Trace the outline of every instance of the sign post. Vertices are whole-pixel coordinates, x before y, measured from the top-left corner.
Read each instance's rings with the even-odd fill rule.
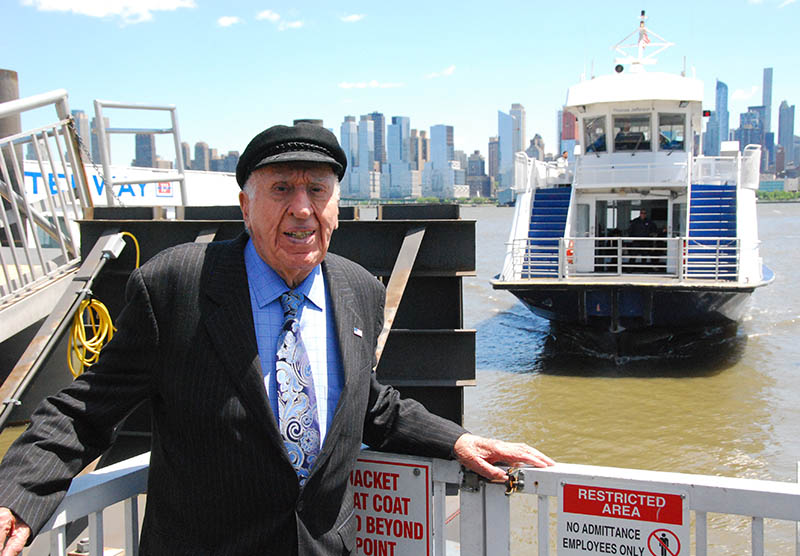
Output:
[[[638,489],[629,482],[615,481],[611,479],[581,479],[580,484],[564,483],[561,488],[558,517],[558,556],[567,556],[593,554],[631,556],[689,556],[689,512],[686,499],[688,494],[685,489],[658,487],[658,491],[651,490],[646,486]]]
[[[358,458],[350,479],[354,494],[355,517],[357,521],[356,546],[355,554],[361,556],[432,556],[431,527],[431,464],[426,462],[409,461],[402,458],[383,454],[378,457],[367,456]]]

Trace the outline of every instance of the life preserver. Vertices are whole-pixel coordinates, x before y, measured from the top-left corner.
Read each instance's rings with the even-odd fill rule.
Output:
[[[574,242],[573,240],[569,240],[568,245],[566,251],[567,263],[571,265],[574,264]]]

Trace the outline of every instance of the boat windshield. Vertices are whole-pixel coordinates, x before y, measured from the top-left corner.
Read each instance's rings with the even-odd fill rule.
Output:
[[[675,114],[659,113],[659,150],[668,151],[683,151],[685,148],[685,114]]]
[[[606,152],[606,116],[599,116],[597,117],[584,118],[584,131],[586,148],[586,152]]]
[[[651,151],[651,139],[650,114],[638,114],[636,115],[614,116],[614,131],[615,135],[614,144],[614,152],[627,151]]]

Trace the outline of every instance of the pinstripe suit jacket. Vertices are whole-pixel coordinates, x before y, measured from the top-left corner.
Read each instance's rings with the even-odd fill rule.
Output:
[[[384,292],[379,282],[360,266],[330,253],[321,265],[330,291],[344,373],[344,385],[331,426],[307,485],[301,489],[286,453],[263,386],[243,256],[246,235],[228,242],[180,245],[163,252],[131,275],[127,289],[128,303],[118,319],[118,331],[95,366],[66,389],[45,401],[33,415],[31,427],[10,450],[0,469],[0,505],[8,506],[38,532],[62,498],[72,477],[111,443],[114,425],[144,399],[152,401],[153,433],[147,504],[141,540],[141,554],[349,555],[354,543],[353,499],[348,480],[362,441],[378,449],[448,458],[455,441],[465,430],[453,423],[434,416],[413,400],[401,400],[394,389],[378,384],[372,371],[375,345],[382,323]]]

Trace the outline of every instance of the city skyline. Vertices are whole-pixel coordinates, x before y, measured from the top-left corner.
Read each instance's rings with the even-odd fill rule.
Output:
[[[705,108],[714,109],[716,79],[728,83],[731,118],[762,102],[764,67],[774,67],[770,120],[775,131],[781,101],[794,105],[800,95],[800,77],[794,71],[793,26],[800,4],[791,0],[746,0],[705,3],[700,14],[696,4],[682,1],[671,3],[668,10],[655,1],[619,2],[613,8],[578,1],[568,15],[560,6],[505,2],[478,11],[462,4],[409,2],[394,8],[362,3],[310,4],[301,8],[287,2],[198,3],[192,0],[165,0],[156,8],[123,0],[90,12],[85,2],[65,0],[57,11],[41,0],[22,0],[3,7],[10,24],[1,39],[0,67],[18,71],[21,97],[64,87],[70,94],[70,107],[90,111],[94,98],[178,106],[183,141],[191,144],[204,140],[217,144],[221,152],[241,150],[249,138],[266,126],[305,117],[322,119],[334,132],[345,115],[372,113],[409,117],[412,127],[425,131],[436,125],[454,126],[456,150],[487,153],[488,138],[497,136],[497,112],[518,103],[526,108],[525,149],[532,135],[541,134],[548,152],[557,151],[554,120],[569,87],[585,77],[611,72],[615,60],[610,46],[634,29],[640,9],[647,9],[648,25],[676,45],[661,55],[656,70],[677,73],[686,65],[687,73],[701,78],[705,85]],[[57,36],[66,26],[70,41],[29,41],[30,36]],[[133,141],[129,137],[120,160],[133,159]]]

